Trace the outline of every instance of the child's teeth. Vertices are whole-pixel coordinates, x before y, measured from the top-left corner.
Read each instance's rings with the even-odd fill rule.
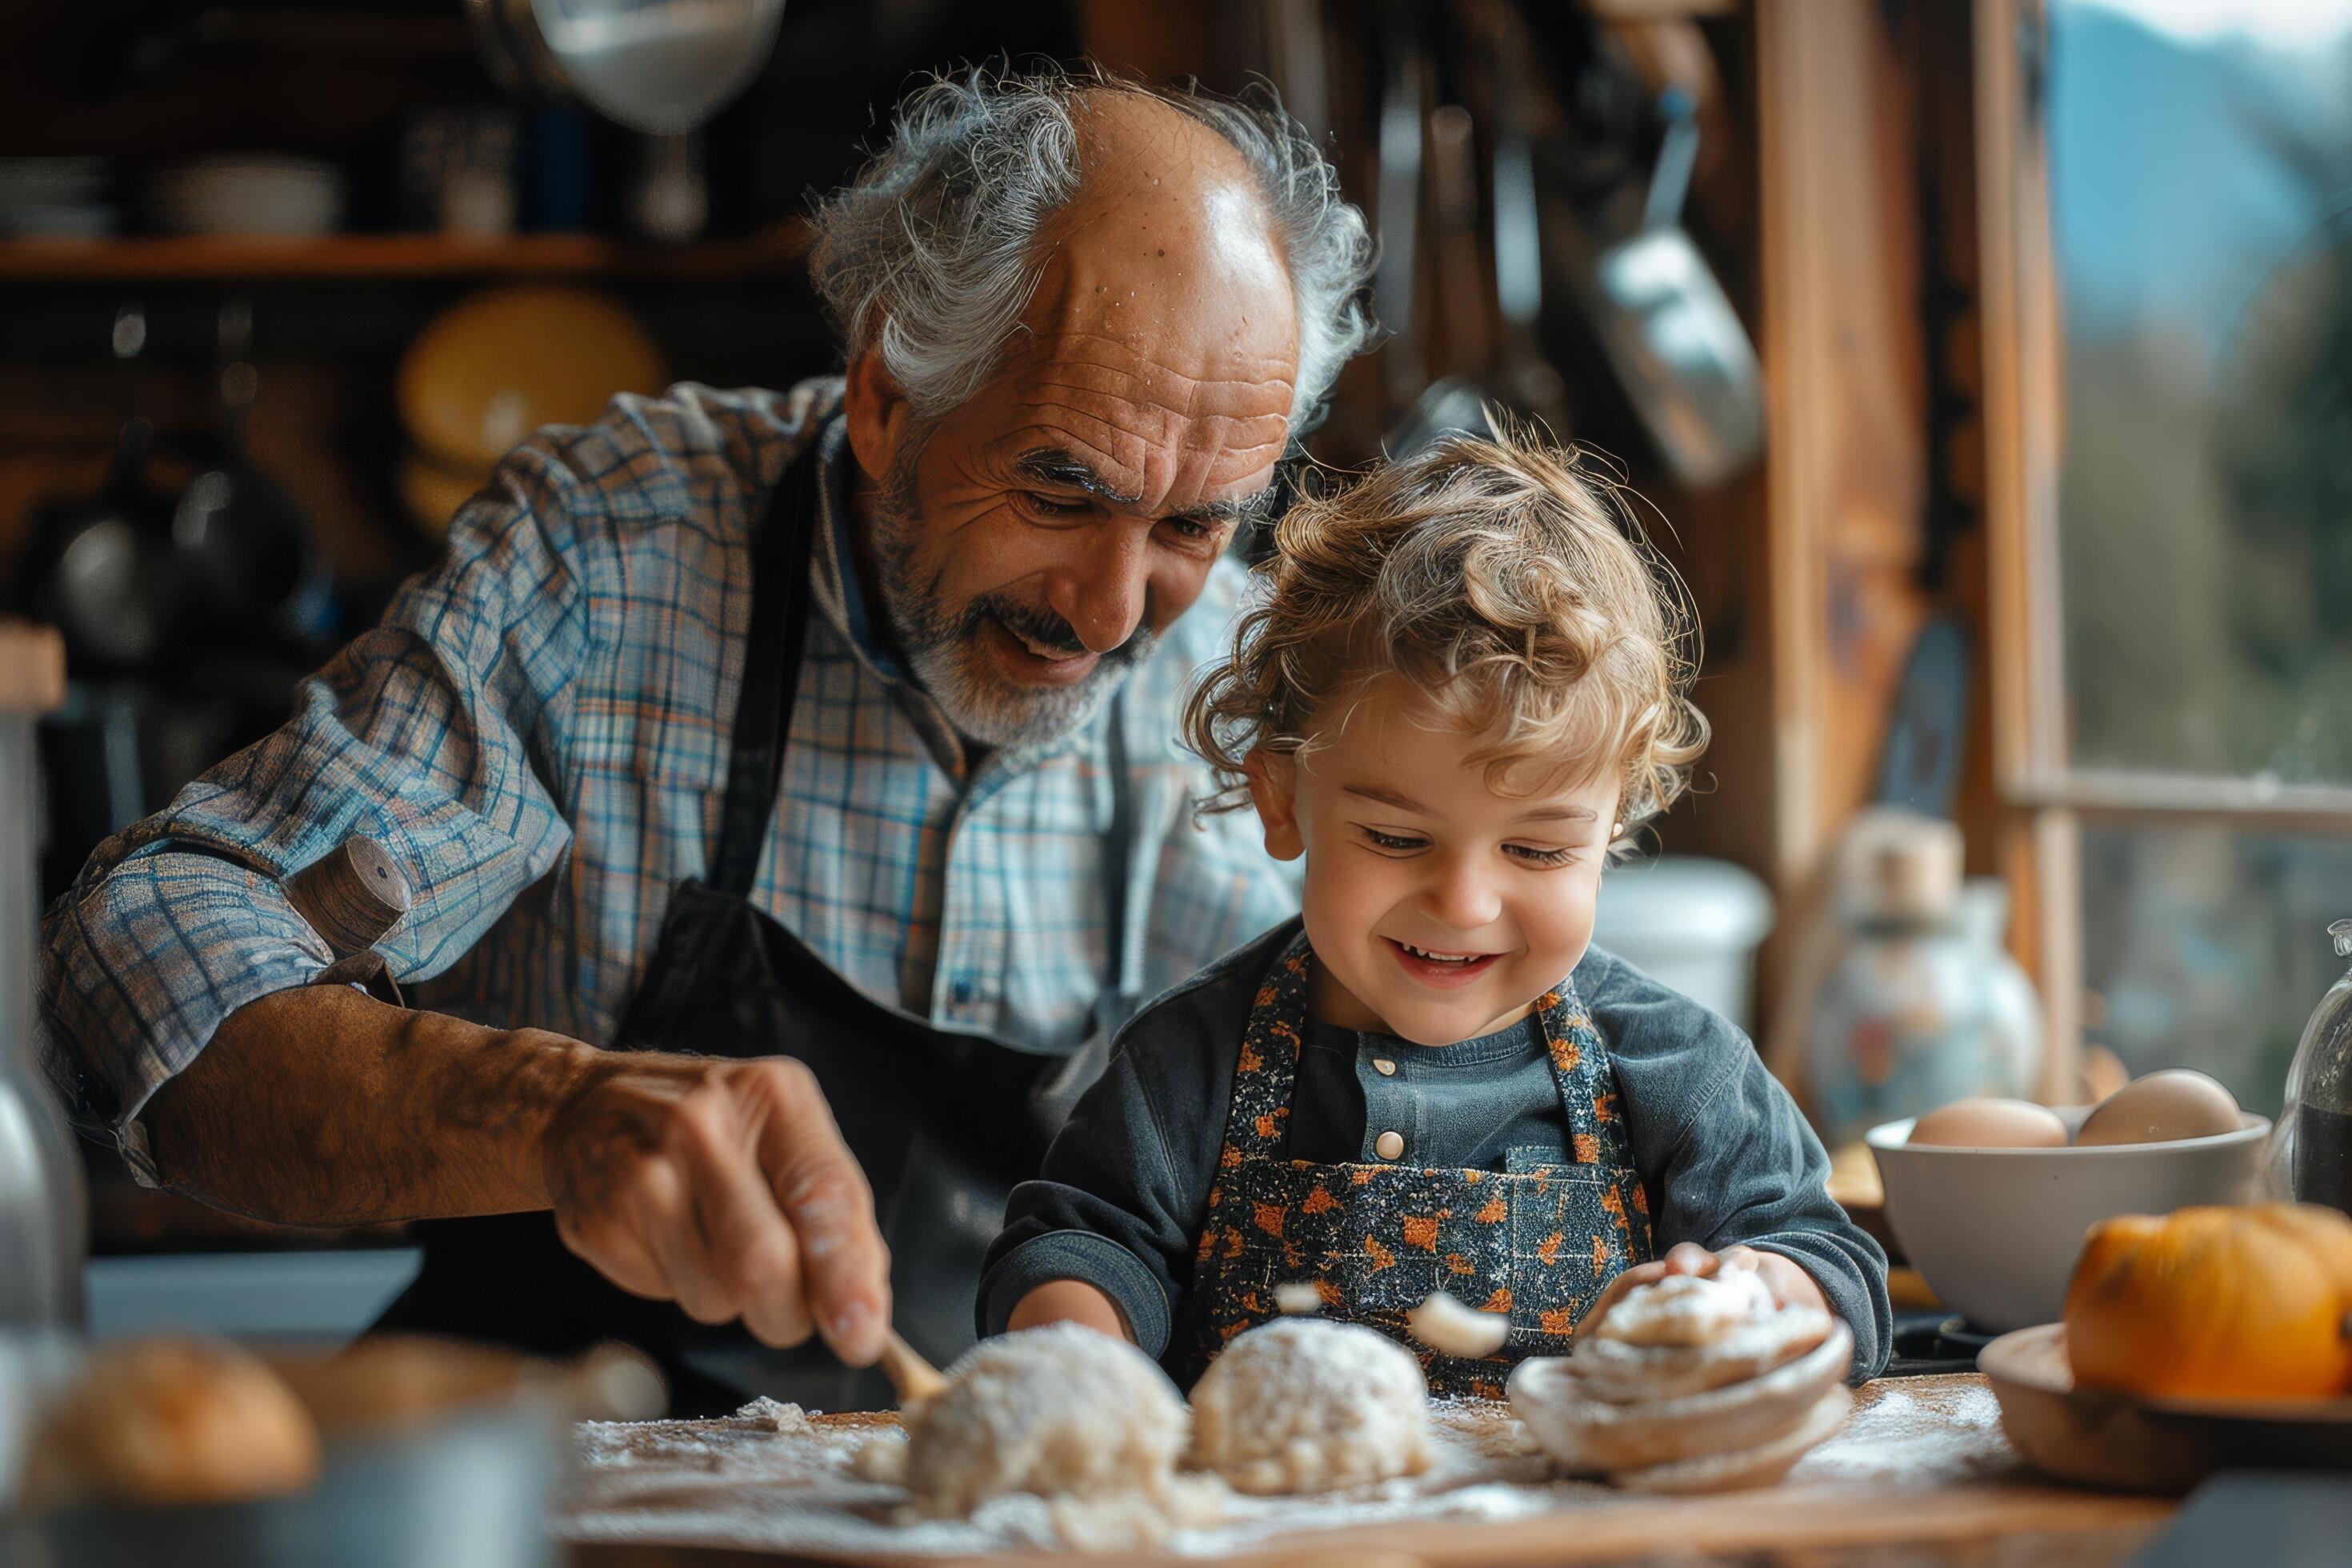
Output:
[[[1400,943],[1409,952],[1426,960],[1444,963],[1465,963],[1470,962],[1476,955],[1439,953],[1423,950],[1408,943]]]

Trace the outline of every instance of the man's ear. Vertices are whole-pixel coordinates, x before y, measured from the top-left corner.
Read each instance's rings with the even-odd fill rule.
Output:
[[[1279,860],[1295,860],[1303,854],[1304,844],[1296,812],[1296,761],[1291,755],[1254,748],[1244,760],[1244,770],[1251,798],[1262,824],[1265,846],[1268,853]]]
[[[912,411],[905,395],[884,365],[879,353],[871,347],[852,359],[846,374],[844,410],[849,445],[860,469],[869,480],[878,485],[887,476],[912,425]]]

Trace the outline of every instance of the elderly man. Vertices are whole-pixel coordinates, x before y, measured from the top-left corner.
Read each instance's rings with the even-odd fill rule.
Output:
[[[833,1399],[817,1371],[872,1363],[891,1314],[937,1356],[969,1342],[979,1257],[1002,1209],[1129,1007],[1294,908],[1294,889],[1238,828],[1197,828],[1172,717],[1237,603],[1228,543],[1370,324],[1359,303],[1370,245],[1327,164],[1277,107],[1055,77],[979,74],[928,85],[899,107],[887,146],[818,213],[813,278],[846,340],[848,372],[777,394],[685,387],[526,442],[455,521],[447,559],[302,689],[295,719],[105,846],[47,919],[45,988],[61,1081],[145,1178],[272,1221],[320,1225],[462,1215],[428,1237],[425,1271],[387,1321],[562,1353],[618,1335],[663,1359],[685,1406],[708,1408],[751,1384]],[[279,883],[355,833],[381,844],[413,886],[415,908],[381,946],[415,1011],[320,977],[334,956]],[[735,1321],[798,1357],[750,1375]]]

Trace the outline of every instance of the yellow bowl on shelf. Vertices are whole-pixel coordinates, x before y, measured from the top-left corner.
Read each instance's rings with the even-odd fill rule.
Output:
[[[397,375],[396,400],[405,429],[416,447],[433,463],[454,473],[485,473],[511,448],[541,426],[590,424],[616,393],[657,394],[668,381],[666,359],[646,329],[618,303],[587,289],[547,284],[495,288],[460,300],[430,322],[404,354]]]

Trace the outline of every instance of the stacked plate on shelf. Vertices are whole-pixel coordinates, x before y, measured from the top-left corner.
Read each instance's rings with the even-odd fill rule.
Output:
[[[0,239],[34,238],[99,238],[112,236],[121,228],[122,211],[115,198],[113,175],[108,160],[99,155],[0,158]]]
[[[158,174],[150,186],[150,210],[156,227],[163,232],[188,235],[299,237],[332,233],[341,223],[345,201],[344,176],[331,162],[290,154],[254,153],[209,156],[181,163]]]

